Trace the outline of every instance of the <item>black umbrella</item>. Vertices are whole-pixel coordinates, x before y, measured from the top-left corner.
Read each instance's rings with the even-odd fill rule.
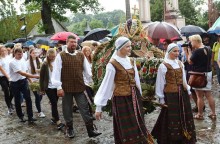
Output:
[[[207,32],[202,28],[198,26],[190,25],[188,25],[183,27],[180,29],[181,34],[184,36],[188,36],[196,34],[202,34]]]
[[[10,47],[8,48],[13,48],[15,44],[16,43],[9,42],[3,45],[7,48]]]
[[[53,47],[54,45],[55,47],[56,41],[52,42],[54,41],[51,41],[49,37],[37,37],[32,41],[36,44],[45,45]]]
[[[90,40],[98,41],[106,37],[110,32],[111,31],[101,28],[97,28],[90,31],[90,32],[86,34],[85,39],[84,37],[83,41]]]
[[[14,40],[13,43],[25,43],[26,42],[26,38],[18,38]]]

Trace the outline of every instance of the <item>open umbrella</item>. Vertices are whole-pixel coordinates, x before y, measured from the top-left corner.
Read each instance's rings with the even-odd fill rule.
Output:
[[[16,43],[9,42],[3,45],[7,48],[13,48],[15,44]]]
[[[97,28],[90,31],[90,32],[86,34],[85,39],[84,37],[83,41],[90,40],[98,41],[104,38],[109,34],[110,34],[110,31],[102,28]]]
[[[219,17],[212,26],[212,27],[209,28],[208,33],[213,33],[220,34],[220,17]]]
[[[71,32],[59,32],[55,34],[51,37],[51,40],[55,40],[66,41],[68,37],[68,36],[73,35],[74,36],[78,39],[80,38],[75,34]]]
[[[169,39],[180,36],[180,33],[178,29],[173,25],[166,22],[154,22],[149,24],[147,30],[148,36],[154,39],[161,39],[161,38],[165,39]]]
[[[198,26],[192,25],[188,25],[183,27],[180,29],[181,34],[184,36],[188,36],[196,34],[202,34],[207,32],[202,28]]]
[[[13,43],[25,43],[26,42],[26,38],[18,38],[14,40]]]
[[[51,39],[48,37],[37,37],[32,41],[36,44],[37,44],[49,46],[54,47],[56,45],[56,41],[49,40]]]

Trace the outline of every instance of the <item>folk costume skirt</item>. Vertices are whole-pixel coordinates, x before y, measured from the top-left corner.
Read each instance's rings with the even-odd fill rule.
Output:
[[[148,144],[151,137],[151,136],[148,132],[145,125],[143,115],[142,103],[140,100],[140,94],[138,89],[136,88],[132,88],[132,92],[133,91],[131,96],[114,96],[112,101],[113,119],[114,132],[115,144]]]
[[[186,90],[185,92],[181,86],[178,93],[165,93],[165,104],[168,105],[168,108],[162,108],[162,109],[155,125],[151,133],[154,138],[156,139],[158,144],[195,144],[196,142],[196,138],[195,127],[192,113],[190,101],[190,100]]]

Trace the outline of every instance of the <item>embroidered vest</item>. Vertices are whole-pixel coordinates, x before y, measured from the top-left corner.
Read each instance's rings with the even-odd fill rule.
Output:
[[[110,62],[114,67],[116,71],[114,82],[115,82],[115,86],[114,93],[113,91],[114,96],[130,96],[132,94],[131,91],[131,87],[136,86],[136,83],[134,77],[135,79],[135,72],[133,68],[131,69],[127,69],[127,70],[119,63],[114,59],[111,59]],[[132,58],[131,61],[132,66],[134,66],[134,62]]]
[[[183,78],[182,78],[183,76],[182,69],[181,67],[177,69],[173,69],[173,67],[169,64],[164,62],[163,64],[167,67],[167,71],[165,76],[166,82],[164,90],[165,93],[174,93],[179,91],[179,85],[182,85],[183,83]]]

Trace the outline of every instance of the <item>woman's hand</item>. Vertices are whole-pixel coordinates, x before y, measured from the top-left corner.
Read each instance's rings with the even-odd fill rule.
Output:
[[[64,92],[63,89],[59,89],[61,90],[57,90],[57,93],[58,97],[63,97],[64,96]]]
[[[101,120],[102,116],[102,112],[96,112],[95,114],[96,120]]]

